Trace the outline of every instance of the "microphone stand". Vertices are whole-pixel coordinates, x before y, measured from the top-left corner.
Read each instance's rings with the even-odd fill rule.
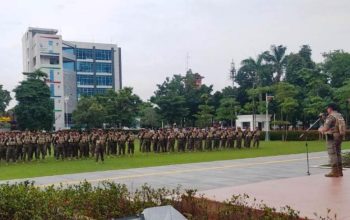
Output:
[[[320,118],[318,119],[306,130],[299,136],[299,139],[302,139],[305,135],[305,145],[306,149],[307,163],[307,175],[308,175],[312,174],[310,173],[309,156],[308,139],[308,132],[322,119]]]

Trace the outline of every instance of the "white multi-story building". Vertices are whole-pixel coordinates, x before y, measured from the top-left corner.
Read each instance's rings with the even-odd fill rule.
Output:
[[[71,117],[72,113],[76,107],[78,100],[81,96],[89,96],[103,93],[109,89],[118,90],[122,88],[121,53],[121,49],[115,44],[108,44],[67,41],[62,40],[62,36],[57,34],[58,30],[52,29],[34,28],[30,27],[24,35],[22,40],[23,52],[23,72],[31,72],[40,69],[48,74],[48,86],[50,87],[51,97],[54,101],[54,109],[55,119],[54,126],[55,130],[63,129],[71,126],[72,122]]]

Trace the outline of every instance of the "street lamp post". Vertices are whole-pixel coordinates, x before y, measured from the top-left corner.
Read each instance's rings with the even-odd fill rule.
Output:
[[[68,118],[67,108],[68,106],[69,96],[65,96],[64,98],[65,106],[64,105],[65,109],[64,115],[65,117],[64,116],[66,123],[66,129],[70,128],[69,127]]]
[[[269,118],[268,111],[269,99],[271,99],[274,97],[272,96],[268,96],[267,92],[266,94],[266,101],[265,99],[266,103],[266,128],[265,137],[265,141],[269,141],[270,137],[269,139],[269,126],[270,128]]]

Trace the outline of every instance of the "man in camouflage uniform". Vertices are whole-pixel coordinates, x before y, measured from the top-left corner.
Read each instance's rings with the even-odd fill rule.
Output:
[[[15,133],[10,133],[10,135],[7,140],[6,143],[7,148],[6,149],[6,160],[7,164],[8,164],[11,158],[13,162],[16,162],[16,137]]]
[[[89,137],[87,133],[85,132],[83,132],[80,138],[79,143],[79,157],[82,158],[82,157],[87,158],[89,157],[89,145],[88,141]]]
[[[244,145],[246,148],[250,148],[251,146],[252,133],[250,129],[250,127],[246,128],[246,129],[244,133],[245,134],[244,137],[245,135],[244,141]]]
[[[106,147],[107,139],[107,135],[102,132],[104,131],[100,130],[99,129],[96,139],[96,146],[95,150],[96,160],[96,164],[99,160],[100,157],[101,159],[101,161],[104,162],[104,155]]]
[[[6,141],[5,134],[0,134],[0,163],[1,161],[2,160],[6,160]]]
[[[127,142],[128,148],[127,153],[128,151],[128,155],[134,155],[135,141],[135,137],[136,139],[135,135],[131,132],[130,132],[127,138]]]
[[[255,147],[259,148],[260,141],[260,137],[261,133],[259,128],[257,126],[255,130],[253,133],[253,147],[257,146]]]
[[[328,104],[327,111],[328,115],[325,121],[324,126],[319,129],[320,133],[325,133],[327,138],[327,147],[330,164],[332,169],[330,173],[325,175],[327,177],[339,177],[343,176],[342,168],[341,145],[343,139],[345,134],[346,128],[346,124],[344,119],[342,115],[338,111],[338,107],[335,103]]]
[[[58,134],[55,139],[56,150],[55,154],[56,158],[57,161],[61,156],[61,158],[63,161],[65,157],[65,143],[66,145],[65,141],[65,137],[63,133],[62,132],[58,132]]]
[[[30,162],[33,158],[33,153],[34,155],[36,160],[40,159],[38,158],[37,143],[37,135],[36,133],[32,133],[31,136],[31,149],[30,147],[29,152]]]
[[[168,152],[174,152],[175,148],[174,150],[175,146],[175,134],[173,130],[172,130],[168,133],[167,140],[168,138],[167,144],[167,148]]]
[[[23,138],[23,161],[27,161],[25,160],[31,161],[31,158],[32,160],[30,153],[31,155],[32,150],[31,141],[31,136],[29,131],[26,131]]]
[[[185,141],[186,138],[184,132],[185,131],[181,131],[176,135],[177,143],[178,152],[185,152],[185,143],[186,139]]]
[[[241,127],[239,127],[237,128],[236,137],[236,147],[239,149],[241,149],[242,145],[243,133]]]
[[[19,160],[23,160],[23,138],[22,133],[18,132],[16,135],[16,159]]]
[[[46,137],[45,133],[39,133],[37,141],[37,151],[38,157],[39,159],[41,154],[42,159],[45,159],[47,149],[46,151]]]
[[[121,155],[125,155],[126,147],[127,135],[124,134],[124,132],[121,132],[119,136],[118,143],[119,149],[119,153],[120,157]]]

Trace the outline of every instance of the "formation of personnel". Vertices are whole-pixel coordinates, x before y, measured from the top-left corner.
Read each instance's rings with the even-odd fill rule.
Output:
[[[48,156],[54,156],[57,160],[72,159],[81,159],[93,157],[97,161],[104,161],[105,155],[118,156],[133,155],[135,151],[135,141],[138,137],[140,141],[140,151],[146,153],[152,151],[156,153],[177,151],[182,152],[186,151],[217,150],[221,148],[237,148],[239,149],[243,147],[250,148],[253,141],[253,147],[259,147],[260,136],[261,132],[258,128],[252,131],[248,128],[244,130],[237,128],[227,128],[223,129],[219,128],[202,129],[196,128],[172,129],[162,129],[156,130],[142,129],[137,136],[131,132],[125,131],[103,130],[93,130],[89,132],[85,131],[81,132],[70,130],[60,131],[53,133],[24,131],[26,132],[6,132],[0,133],[0,161],[13,162],[21,161],[44,160]]]
[[[139,133],[140,147],[140,152],[174,152],[176,148],[178,152],[188,151],[215,150],[222,148],[236,148],[240,149],[243,147],[250,148],[253,141],[253,147],[259,147],[261,131],[258,127],[252,132],[249,127],[243,131],[240,127],[236,128],[224,128],[226,129],[218,128],[203,129],[195,128],[173,129],[147,130],[143,130]]]

